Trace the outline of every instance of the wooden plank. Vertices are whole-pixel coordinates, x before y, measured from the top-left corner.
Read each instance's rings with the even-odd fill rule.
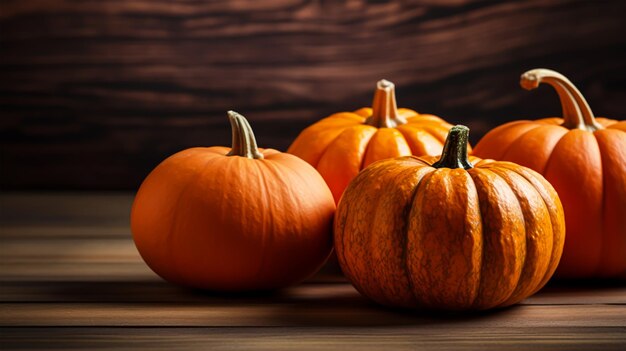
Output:
[[[63,229],[59,228],[51,233],[45,230],[35,236],[31,235],[18,237],[15,232],[0,237],[0,281],[25,281],[29,282],[38,280],[49,281],[151,281],[160,279],[147,266],[141,258],[134,245],[130,233],[120,236],[111,235],[105,230],[94,230],[90,227],[81,233],[76,232],[69,236],[65,235]],[[334,266],[326,266],[315,276],[307,280],[313,282],[341,282],[345,281]]]
[[[309,282],[273,292],[255,293],[222,293],[201,291],[180,287],[166,282],[155,277],[155,280],[139,280],[127,281],[123,280],[107,281],[88,280],[76,281],[48,281],[44,279],[30,282],[22,281],[4,281],[0,287],[0,301],[5,302],[98,302],[103,304],[110,303],[152,302],[175,303],[186,303],[199,302],[211,304],[223,304],[227,306],[242,303],[262,304],[266,303],[281,304],[290,304],[300,302],[308,302],[316,300],[339,303],[362,300],[357,292],[351,285],[344,283],[321,283]],[[608,294],[603,294],[603,301],[615,301],[616,298]]]
[[[303,301],[281,304],[269,303],[189,303],[112,303],[108,304],[94,303],[0,303],[0,326],[41,327],[71,327],[90,326],[94,327],[121,326],[234,327],[258,326],[269,327],[317,326],[379,326],[412,325],[428,328],[448,328],[452,325],[477,328],[516,327],[626,327],[626,305],[587,305],[573,306],[534,305],[518,306],[503,310],[472,314],[417,312],[395,312],[372,304],[362,299],[336,302],[319,300]]]
[[[86,277],[79,279],[53,280],[43,277],[33,281],[15,280],[3,280],[0,289],[0,302],[83,302],[122,303],[140,302],[187,303],[199,302],[211,304],[235,305],[243,302],[259,304],[269,303],[285,305],[302,302],[306,303],[317,302],[324,304],[363,303],[362,299],[357,291],[340,276],[322,276],[309,280],[305,283],[271,293],[230,294],[198,291],[175,286],[164,281],[154,275],[148,276],[138,276],[133,279],[129,276],[121,278],[117,277],[107,280],[94,275],[90,279]],[[520,303],[526,305],[571,305],[596,304],[626,305],[626,286],[576,287],[568,287],[560,285],[552,285]],[[108,267],[109,271],[121,271],[113,267]]]
[[[546,88],[535,95],[521,90],[516,79],[524,70],[540,65],[560,70],[577,83],[598,115],[623,116],[626,92],[623,87],[626,69],[625,3],[619,0],[596,2],[564,0],[494,1],[313,1],[280,0],[257,2],[154,1],[136,0],[71,1],[67,0],[35,1],[3,0],[0,15],[2,58],[0,65],[0,127],[3,175],[0,184],[4,189],[95,189],[136,189],[143,178],[161,159],[188,146],[229,144],[230,133],[224,111],[235,108],[249,117],[261,145],[284,150],[303,127],[332,112],[350,110],[369,104],[374,81],[384,78],[397,82],[400,105],[443,116],[452,122],[471,126],[473,142],[493,126],[512,119],[541,117],[560,113],[556,96]]]
[[[133,194],[129,193],[9,193],[0,195],[0,281],[32,281],[36,280],[51,281],[153,281],[159,279],[143,262],[132,241],[129,225],[129,217]],[[327,266],[320,274],[308,280],[314,282],[345,281],[340,275],[330,274],[337,270]]]
[[[0,248],[0,280],[4,281],[41,279],[46,280],[71,280],[76,281],[85,280],[137,280],[154,279],[154,275],[141,259],[134,245],[130,236],[123,238],[99,238],[99,237],[79,239],[61,237],[57,238],[34,238],[30,237],[22,238],[2,238]]]
[[[60,262],[41,261],[39,262],[28,262],[0,263],[0,282],[38,281],[51,282],[59,281],[62,282],[86,282],[111,281],[120,282],[135,281],[140,282],[148,280],[160,280],[143,262],[108,262],[110,263],[70,261]]]
[[[339,349],[370,350],[504,350],[588,350],[622,351],[626,345],[626,330],[622,328],[562,328],[556,327],[534,328],[491,328],[453,327],[449,329],[415,326],[395,326],[393,327],[325,328],[321,327],[293,328],[4,328],[0,329],[0,340],[4,350],[37,350],[55,348],[65,349],[132,350],[237,350],[315,350],[323,351]]]
[[[6,237],[45,236],[67,235],[74,236],[79,235],[82,229],[84,237],[89,238],[95,235],[113,235],[117,236],[129,234],[129,217],[134,194],[130,192],[83,192],[79,193],[63,192],[42,193],[30,192],[19,192],[17,193],[0,193],[0,240]]]

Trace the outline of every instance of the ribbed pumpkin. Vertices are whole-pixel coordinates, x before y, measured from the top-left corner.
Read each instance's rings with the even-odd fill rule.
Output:
[[[168,158],[149,174],[139,189],[132,208],[131,227],[135,243],[142,257],[152,270],[168,281],[192,287],[215,290],[237,291],[279,288],[300,281],[315,272],[329,256],[332,246],[332,222],[335,206],[332,196],[323,179],[313,167],[295,156],[270,149],[258,149],[253,133],[245,118],[231,110],[229,116],[233,131],[233,148],[222,147],[190,148]]]
[[[542,174],[554,187],[562,200],[566,218],[567,234],[563,256],[556,273],[557,277],[569,278],[616,277],[626,278],[626,121],[619,121],[603,118],[595,118],[588,104],[578,89],[564,76],[551,70],[535,69],[521,75],[521,85],[526,89],[535,89],[541,83],[547,83],[557,90],[563,109],[563,118],[548,118],[531,121],[516,121],[499,126],[483,137],[474,150],[474,154],[481,157],[510,161],[529,167]]]
[[[468,158],[466,147],[468,129],[462,125],[451,129],[441,157],[404,157],[376,162],[361,172],[347,188],[338,206],[334,227],[336,252],[343,272],[361,293],[379,303],[390,306],[453,310],[481,310],[515,304],[539,290],[553,274],[561,255],[565,232],[563,212],[558,196],[550,184],[538,173],[513,163]]]
[[[352,112],[340,112],[323,119],[303,130],[287,151],[300,157],[316,168],[327,182],[337,203],[348,184],[359,171],[373,162],[388,158],[411,155],[436,155],[440,154],[448,131],[452,126],[440,118],[430,114],[420,114],[407,108],[397,108],[394,84],[384,79],[377,83],[372,108],[362,108]]]

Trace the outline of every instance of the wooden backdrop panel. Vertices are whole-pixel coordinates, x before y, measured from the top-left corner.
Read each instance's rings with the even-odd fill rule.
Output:
[[[334,111],[350,110],[369,104],[375,82],[383,77],[396,83],[400,105],[439,115],[452,122],[470,125],[474,142],[490,128],[509,120],[561,114],[556,95],[547,87],[531,93],[519,89],[518,78],[523,71],[539,66],[560,70],[578,84],[597,114],[621,118],[625,115],[626,86],[626,3],[622,1],[575,1],[543,0],[506,2],[463,0],[433,1],[317,1],[92,0],[82,1],[58,0],[3,0],[0,4],[0,91],[1,185],[3,189],[133,189],[161,159],[188,146],[229,144],[230,132],[224,111],[232,108],[246,115],[255,129],[260,145],[285,150],[302,128]]]

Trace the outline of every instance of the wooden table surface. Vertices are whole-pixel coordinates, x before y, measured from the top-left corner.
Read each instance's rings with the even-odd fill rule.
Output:
[[[164,282],[148,269],[137,253],[129,233],[128,216],[133,195],[126,193],[52,194],[7,193],[0,195],[0,348],[4,350],[27,349],[202,349],[221,350],[253,349],[268,350],[292,349],[305,350],[354,349],[511,349],[626,350],[626,286],[622,283],[551,284],[539,293],[514,307],[493,312],[469,314],[413,312],[409,313],[381,308],[364,299],[343,278],[322,273],[295,287],[271,294],[234,296],[183,289]]]

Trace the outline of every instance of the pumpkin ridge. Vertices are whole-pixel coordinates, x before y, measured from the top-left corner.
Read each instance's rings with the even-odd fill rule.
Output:
[[[614,121],[614,123],[609,124],[605,127],[608,129],[621,131],[626,133],[626,120],[622,121]]]
[[[310,164],[316,169],[322,157],[330,145],[335,142],[338,137],[345,131],[345,129],[351,128],[355,125],[349,125],[345,126],[341,126],[331,127],[318,133],[325,133],[337,129],[341,128],[342,130],[324,146],[322,152],[321,150],[320,155],[315,162],[310,162],[306,160]],[[305,143],[305,138],[299,138],[306,132],[306,128],[288,148],[287,152],[294,155],[294,150],[295,146],[298,146],[297,143]],[[314,124],[308,128],[315,126]]]
[[[496,273],[499,279],[491,280],[494,285],[489,286],[481,284],[478,290],[478,298],[473,308],[484,309],[492,308],[502,304],[510,297],[518,283],[521,272],[519,261],[517,254],[518,246],[513,239],[510,244],[503,243],[499,235],[504,227],[513,235],[515,226],[514,221],[502,222],[495,226],[485,225],[486,221],[495,222],[500,222],[499,220],[513,216],[520,218],[522,213],[521,207],[514,192],[509,186],[507,181],[491,170],[486,168],[477,168],[468,170],[476,185],[481,213],[483,236],[483,248],[481,277],[487,272],[491,274]],[[503,192],[503,188],[497,191],[501,199],[504,192],[508,192],[510,196],[509,200],[515,199],[515,201],[506,201],[507,207],[493,206],[490,196],[494,194],[492,189],[498,189],[496,182],[509,189]],[[517,273],[519,273],[514,284],[509,280],[502,279]],[[509,211],[514,202],[517,206],[517,214],[513,215]],[[482,207],[481,194],[487,202],[487,207]],[[501,268],[496,271],[489,267],[500,266]],[[525,225],[522,225],[523,234],[525,238]],[[485,261],[485,257],[489,257],[494,261]],[[506,257],[513,257],[507,261]],[[516,250],[511,253],[507,250]],[[489,185],[484,184],[488,181]]]
[[[375,133],[377,129],[371,126],[363,125],[356,125],[343,130],[338,136],[324,151],[320,157],[318,164],[315,167],[325,180],[330,188],[336,203],[338,202],[345,188],[343,189],[341,194],[334,194],[337,190],[335,185],[331,186],[329,182],[328,175],[325,169],[320,169],[323,161],[331,162],[325,159],[329,158],[329,153],[337,150],[341,151],[344,148],[330,147],[340,140],[346,133],[351,132],[362,135],[358,138],[354,138],[353,142],[358,141],[358,145],[364,144],[363,152],[358,153],[358,160],[353,160],[358,162],[358,168],[350,180],[352,180],[362,169],[365,157],[365,152],[369,142]],[[375,129],[374,133],[364,133],[361,131]]]
[[[354,206],[368,212],[366,213],[373,218],[373,221],[367,229],[362,231],[358,244],[354,244],[355,240],[351,240],[353,243],[353,247],[358,247],[362,264],[358,266],[360,270],[370,272],[366,275],[367,279],[362,278],[357,280],[360,287],[359,291],[365,291],[371,296],[376,296],[378,301],[383,304],[387,304],[389,300],[382,288],[378,278],[383,275],[381,271],[376,269],[378,266],[375,261],[375,250],[377,247],[374,242],[376,239],[375,235],[376,231],[376,221],[380,218],[377,215],[379,209],[384,206],[388,194],[384,192],[386,183],[389,181],[391,171],[378,166],[374,166],[364,171],[369,179],[377,179],[379,188],[377,190],[381,196],[368,197],[367,205],[366,209],[361,208],[357,202]],[[354,218],[353,220],[358,221],[358,216],[350,215]],[[360,183],[356,186],[359,188],[366,186]]]
[[[510,305],[519,299],[519,296],[529,296],[531,292],[538,290],[540,284],[544,276],[534,284],[529,286],[531,281],[523,281],[522,278],[526,277],[528,270],[529,247],[528,215],[525,210],[529,208],[532,200],[524,193],[522,199],[512,187],[525,188],[523,192],[531,191],[535,193],[533,196],[540,200],[547,214],[549,210],[541,195],[532,184],[524,177],[512,169],[508,168],[500,167],[496,164],[488,168],[493,172],[501,176],[511,187],[517,199],[520,204],[522,217],[524,224],[524,232],[525,252],[521,259],[523,259],[522,268],[518,281],[515,288],[509,297],[499,307],[504,307]],[[524,186],[511,185],[516,181],[524,182]],[[549,259],[544,270],[548,270],[550,259]],[[522,200],[528,203],[525,206],[522,202]],[[520,284],[520,282],[525,283],[526,287]],[[552,232],[552,224],[550,224],[550,229]],[[521,295],[520,292],[526,292]],[[512,177],[517,177],[517,180]],[[530,213],[531,217],[534,214]],[[537,243],[532,244],[537,246]],[[507,172],[511,174],[506,175]]]
[[[407,144],[411,150],[411,154],[415,156],[420,155],[428,155],[433,153],[427,151],[429,142],[424,140],[424,138],[432,137],[434,142],[439,143],[439,147],[443,148],[443,143],[439,142],[438,138],[433,136],[425,130],[421,128],[417,128],[413,130],[410,129],[412,128],[407,124],[396,127],[396,129],[401,133],[407,142]],[[439,151],[436,153],[440,153],[440,149]]]
[[[433,123],[413,122],[415,123],[407,123],[405,126],[406,129],[414,128],[416,129],[420,129],[424,131],[440,142],[442,146],[445,142],[446,137],[450,128],[446,129],[447,128],[440,126],[442,125],[437,125]],[[437,133],[436,128],[440,128],[445,133]]]
[[[274,220],[273,216],[266,216],[266,212],[260,211],[263,217],[262,220],[264,233],[261,235],[262,239],[261,244],[261,259],[258,265],[256,276],[263,276],[263,272],[265,268],[268,248],[273,240],[273,232]],[[268,190],[271,189],[267,180],[266,175],[262,168],[263,167],[274,174],[269,166],[269,162],[254,162],[257,170],[257,178],[259,181],[259,189],[265,189],[263,196],[265,202],[264,206],[270,206],[270,213],[276,213],[275,209],[271,200]]]
[[[407,260],[410,266],[419,270],[420,275],[412,275],[420,301],[431,308],[456,309],[467,309],[475,300],[478,292],[479,276],[481,265],[482,238],[480,224],[475,221],[480,215],[477,207],[478,199],[473,188],[474,184],[466,170],[444,168],[435,170],[429,167],[432,172],[427,184],[418,189],[418,195],[414,196],[409,226],[413,231],[409,239],[415,240],[411,247],[418,247],[417,254],[410,254]],[[448,210],[434,211],[430,204],[451,202]]]
[[[606,177],[605,164],[604,159],[602,155],[603,154],[600,140],[594,131],[592,134],[598,146],[601,169],[600,169],[602,176],[601,207],[601,212],[602,216],[600,232],[604,232],[605,216],[606,196]],[[606,254],[608,250],[607,244],[607,240],[600,240],[600,253],[601,251],[600,261],[598,265],[597,271],[593,273],[595,277],[596,276],[601,276],[604,269],[605,264],[604,263],[606,259],[607,255]]]
[[[615,213],[622,213],[626,207],[626,203],[619,204],[619,197],[626,196],[626,182],[621,182],[619,178],[619,174],[626,175],[626,167],[622,163],[621,171],[617,171],[611,166],[610,162],[616,162],[612,159],[619,158],[618,152],[613,150],[626,150],[626,131],[619,129],[607,128],[602,131],[597,131],[594,135],[598,143],[601,154],[606,155],[606,157],[601,156],[603,177],[603,197],[602,201],[603,215],[603,224],[610,223],[610,229],[617,227],[616,232],[620,233],[620,225],[621,223],[622,234],[626,233],[626,220],[619,221],[611,223],[610,221],[610,210],[604,210],[619,207]],[[622,242],[613,243],[613,245],[609,246],[609,237],[605,238],[606,242],[602,246],[607,250],[603,250],[602,261],[602,265],[603,269],[602,276],[613,277],[626,277],[626,256],[620,256],[623,258],[617,262],[609,259],[611,255],[616,256],[610,249],[616,247],[622,247],[626,244],[626,240],[622,235]],[[622,142],[622,146],[612,147],[610,140],[611,136],[617,137]],[[611,190],[606,184],[622,184],[622,190],[619,186],[612,186]],[[612,199],[613,206],[609,205]],[[618,202],[616,207],[615,202]],[[614,140],[613,143],[617,144]]]
[[[366,236],[364,246],[366,250],[365,268],[369,272],[376,272],[376,265],[374,261],[374,252],[377,246],[374,234],[370,231],[369,235]],[[376,295],[387,304],[388,299],[381,288],[378,283],[372,283],[368,281],[367,284],[367,289],[371,295]],[[386,194],[382,194],[371,201],[373,202],[371,205],[375,213],[378,212],[379,208],[383,207]],[[390,172],[381,172],[380,169],[377,173],[379,179],[387,177]],[[378,215],[371,224],[371,229],[375,228],[375,222],[378,217]],[[381,189],[385,184],[381,181]],[[375,277],[371,279],[375,281]]]
[[[378,128],[375,133],[372,134],[367,143],[364,150],[363,155],[360,161],[359,169],[362,170],[365,168],[365,163],[367,159],[368,152],[370,151],[371,145],[371,141],[379,132],[380,128]],[[345,188],[344,191],[345,193]]]
[[[537,119],[531,122],[536,123],[557,126],[567,130],[568,129],[562,126],[563,120],[563,118],[559,117],[546,117],[544,118]]]
[[[511,153],[516,151],[516,150],[525,146],[516,144],[523,142],[523,138],[530,135],[538,131],[542,128],[549,127],[549,125],[536,124],[534,127],[529,129],[510,142],[505,149],[505,151],[501,155],[503,156],[499,159],[511,159]],[[550,156],[546,160],[541,171],[542,173],[548,164],[553,150],[563,136],[564,134],[555,142],[550,151]],[[524,164],[521,162],[515,162],[519,164]]]
[[[528,122],[528,124],[532,126],[530,128],[519,135],[510,143],[505,147],[500,149],[500,152],[499,157],[493,157],[493,159],[497,159],[498,160],[503,159],[506,154],[510,152],[515,141],[525,135],[529,132],[534,130],[540,127],[541,126],[533,122]]]
[[[162,166],[165,162],[174,160],[175,157],[177,162],[180,162],[177,157],[181,156],[185,156],[180,158],[185,160],[189,159],[193,157],[202,156],[202,155],[199,151],[204,148],[196,147],[197,148],[192,148],[170,156],[160,165],[155,168],[155,170]],[[172,254],[172,244],[171,246],[172,238],[172,231],[174,219],[178,212],[174,210],[174,214],[171,219],[170,224],[170,229],[166,237],[165,241],[167,244],[168,252],[167,257],[168,255],[171,261]],[[175,203],[173,207],[174,209],[178,208],[182,195],[181,191],[176,198]],[[181,155],[181,153],[185,153],[189,153],[189,155]],[[189,182],[185,186],[186,189],[190,184]],[[197,173],[192,176],[196,179]],[[144,261],[149,262],[145,258]],[[162,274],[156,273],[160,276]],[[138,252],[142,255],[141,251]],[[133,203],[133,207],[136,205]],[[131,212],[131,218],[132,216],[132,210]]]
[[[409,232],[410,226],[409,224],[410,220],[405,220],[404,223],[403,234],[402,236],[405,240],[402,246],[403,249],[401,255],[401,262],[403,262],[404,273],[408,278],[408,290],[412,293],[415,303],[419,304],[420,299],[417,297],[413,277],[413,273],[409,264],[408,256],[409,246]],[[412,213],[418,191],[421,186],[426,186],[433,175],[437,170],[433,168],[421,178],[416,185],[410,198],[408,209],[405,218],[407,218]]]
[[[559,252],[558,259],[555,255],[554,248],[559,246],[557,238],[558,232],[554,222],[554,217],[550,216],[551,231],[552,241],[552,245],[550,258],[547,269],[539,283],[531,292],[531,295],[537,292],[542,289],[552,276],[556,268],[556,264],[553,265],[552,262],[556,261],[557,263],[560,258],[561,254]],[[539,193],[540,197],[543,202],[549,213],[551,212],[547,202],[543,195],[540,191],[536,191]],[[521,175],[530,182],[530,180],[523,175],[519,173],[517,173]],[[549,267],[554,265],[553,270]],[[535,187],[533,188],[536,190],[539,188]]]
[[[578,236],[569,235],[569,240],[565,240],[565,251],[560,263],[564,263],[557,274],[565,277],[575,270],[579,277],[592,277],[600,266],[603,240],[589,241],[585,242],[585,237],[589,235],[598,235],[602,232],[602,212],[598,209],[602,206],[603,190],[603,179],[600,149],[594,133],[579,129],[572,129],[561,138],[554,148],[546,167],[546,171],[544,175],[549,182],[553,184],[564,204],[566,216],[566,227],[576,227]],[[579,179],[586,176],[585,192],[579,192],[579,185],[574,185],[569,177],[563,177],[564,173],[569,173],[570,167],[564,167],[567,158],[582,164],[581,152],[586,155],[584,164],[590,167],[577,167],[575,172],[570,175]],[[564,266],[571,271],[563,272]],[[585,216],[585,221],[580,220],[580,216]],[[597,162],[600,167],[594,167]],[[572,215],[579,212],[578,216]],[[577,146],[576,150],[571,146]],[[576,233],[570,230],[570,234]],[[574,197],[574,192],[578,192]],[[588,204],[592,204],[591,209]],[[566,213],[570,213],[569,218]]]
[[[493,148],[494,145],[488,145],[492,147],[491,149],[482,150],[486,148],[485,143],[488,142],[491,144],[495,143],[495,140],[491,140],[494,136],[497,142],[498,137],[514,128],[528,124],[533,124],[533,121],[527,120],[519,120],[517,121],[508,122],[496,127],[483,136],[479,142],[475,146],[473,150],[473,154],[478,155],[482,158],[501,159],[504,153],[508,151],[509,145],[504,148],[498,145],[497,150]],[[498,144],[503,144],[502,143],[501,140]]]
[[[348,279],[348,280],[353,281],[354,277],[354,274],[351,270],[351,265],[347,263],[346,254],[347,250],[345,250],[346,245],[345,244],[346,236],[344,232],[346,223],[346,215],[344,215],[338,211],[335,216],[333,226],[333,242],[338,260],[340,263],[341,270]],[[340,242],[341,246],[337,245],[336,240],[336,232],[335,228],[338,226],[341,231],[341,240]],[[352,204],[344,201],[345,213],[351,213]],[[357,182],[351,182],[350,187]],[[356,289],[360,292],[359,288]],[[338,204],[341,203],[341,199]],[[342,261],[345,264],[341,264]],[[357,286],[353,284],[355,287]]]
[[[469,179],[473,182],[474,188],[476,192],[476,205],[478,208],[477,214],[480,216],[481,236],[482,238],[480,254],[480,268],[477,275],[476,289],[473,301],[469,305],[472,309],[476,309],[479,301],[479,294],[481,290],[481,286],[483,285],[483,275],[482,268],[485,264],[485,240],[484,236],[485,220],[484,216],[482,212],[481,201],[478,190],[478,185],[476,182],[472,173],[477,172],[481,167],[477,167],[478,163],[474,168],[466,170],[469,175]]]
[[[360,168],[362,170],[378,160],[406,156],[406,154],[402,154],[400,145],[398,145],[398,136],[401,137],[402,143],[403,141],[408,149],[408,155],[413,154],[408,143],[408,142],[402,133],[396,128],[379,128],[369,139],[365,148]],[[396,146],[394,149],[398,151],[397,156],[385,157],[381,158],[374,157],[369,153],[373,153],[377,150],[375,148],[379,150],[381,145],[389,145],[392,141]],[[382,143],[379,139],[382,137],[391,137],[387,133],[393,134],[393,140],[386,140],[387,143]]]
[[[174,245],[173,244],[176,238],[174,236],[176,226],[179,221],[180,211],[175,211],[170,224],[170,229],[165,240],[167,244],[168,250],[167,250],[172,269],[177,277],[184,277],[184,284],[187,285],[187,278],[183,272],[181,272],[179,263],[176,255],[173,254]],[[209,165],[220,160],[218,157],[215,156],[208,159],[192,178],[187,183],[180,193],[176,201],[174,208],[179,208],[180,201],[184,198],[191,187],[191,185],[196,183],[201,177],[204,172],[208,169]],[[202,156],[202,153],[197,155]]]
[[[436,170],[429,166],[420,164],[419,165],[416,171],[415,166],[410,166],[402,172],[413,173],[413,174],[418,173],[420,177],[416,184],[413,186],[406,205],[402,211],[402,228],[401,235],[402,241],[400,245],[401,249],[400,257],[401,257],[400,261],[403,262],[402,267],[402,271],[407,281],[407,289],[413,298],[412,305],[415,305],[416,301],[420,301],[416,297],[414,284],[409,270],[407,256],[409,237],[410,221],[409,217],[413,208],[418,189],[422,183],[426,178],[430,179]],[[398,173],[397,177],[400,178],[402,175]]]
[[[345,227],[351,216],[350,213],[359,213],[352,210],[353,202],[346,200],[345,196],[342,196],[338,205],[343,203],[340,209],[339,205],[336,213],[333,225],[335,231],[334,240],[336,244],[335,250],[340,264],[342,261],[341,267],[348,280],[353,282],[358,280],[356,279],[357,273],[353,272],[347,258],[346,254],[349,250],[345,249],[346,245],[347,235],[345,235]],[[358,189],[361,185],[363,177],[350,182],[350,183],[346,189]],[[372,173],[376,174],[379,170],[379,165],[373,165],[361,173],[365,174]],[[358,284],[353,284],[357,289],[360,292],[366,295]],[[341,233],[341,240],[337,241],[337,232]],[[380,161],[379,164],[386,162],[384,161]]]
[[[556,192],[547,180],[534,171],[528,168],[523,168],[513,163],[506,161],[497,161],[496,164],[500,167],[508,169],[520,175],[529,182],[538,193],[549,213],[550,217],[552,240],[552,245],[549,264],[546,271],[537,287],[533,290],[531,295],[540,290],[549,280],[552,276],[556,268],[561,255],[558,249],[561,247],[561,252],[563,237],[560,241],[558,237],[559,233],[559,225],[555,221],[552,210],[553,206],[548,203],[547,198],[553,198],[544,189],[544,188],[537,185],[550,185],[555,195]],[[554,204],[562,211],[562,207],[559,202]],[[493,167],[493,163],[488,166]],[[558,201],[558,196],[556,198]]]
[[[515,191],[511,185],[512,181],[502,176],[496,171],[498,167],[493,167],[493,169],[490,169],[497,177],[503,180],[512,193],[516,203],[519,210],[520,217],[522,224],[521,228],[522,228],[521,242],[523,242],[523,253],[518,256],[521,263],[518,263],[519,268],[517,277],[516,281],[513,285],[513,288],[501,305],[506,303],[513,295],[516,291],[519,285],[526,262],[527,252],[528,248],[527,231],[527,220],[524,214],[524,210],[521,202]]]
[[[268,163],[265,165],[272,168],[276,171],[272,173],[280,180],[283,185],[282,189],[287,189],[285,179],[287,177],[281,176],[288,173],[296,177],[302,186],[306,186],[308,183],[302,172],[297,171],[287,165],[287,164],[275,162],[276,163]],[[333,248],[333,240],[332,234],[327,242],[327,245],[331,248],[325,260],[314,270],[305,277],[296,282],[302,281],[316,273],[322,266],[330,256]],[[288,194],[289,201],[283,201],[283,203],[290,203],[297,207],[302,206],[303,198],[295,196],[293,187]],[[297,229],[297,233],[302,233],[302,224],[305,218],[302,212],[299,215],[299,225]],[[292,158],[296,158],[298,157],[288,154],[280,154]],[[333,227],[331,222],[329,231],[332,233]],[[283,192],[283,197],[287,197],[287,194]],[[299,159],[297,161],[306,162]]]
[[[476,200],[475,206],[477,206],[476,212],[480,219],[481,236],[480,255],[480,259],[479,268],[477,274],[476,288],[474,292],[474,297],[469,306],[473,306],[473,309],[476,304],[479,296],[480,287],[483,281],[482,272],[482,268],[484,264],[484,236],[483,232],[484,224],[484,217],[481,210],[480,198],[478,192],[478,187],[474,179],[471,175],[471,170],[465,170],[468,174],[469,181],[472,182]],[[476,166],[473,168],[477,168]]]

